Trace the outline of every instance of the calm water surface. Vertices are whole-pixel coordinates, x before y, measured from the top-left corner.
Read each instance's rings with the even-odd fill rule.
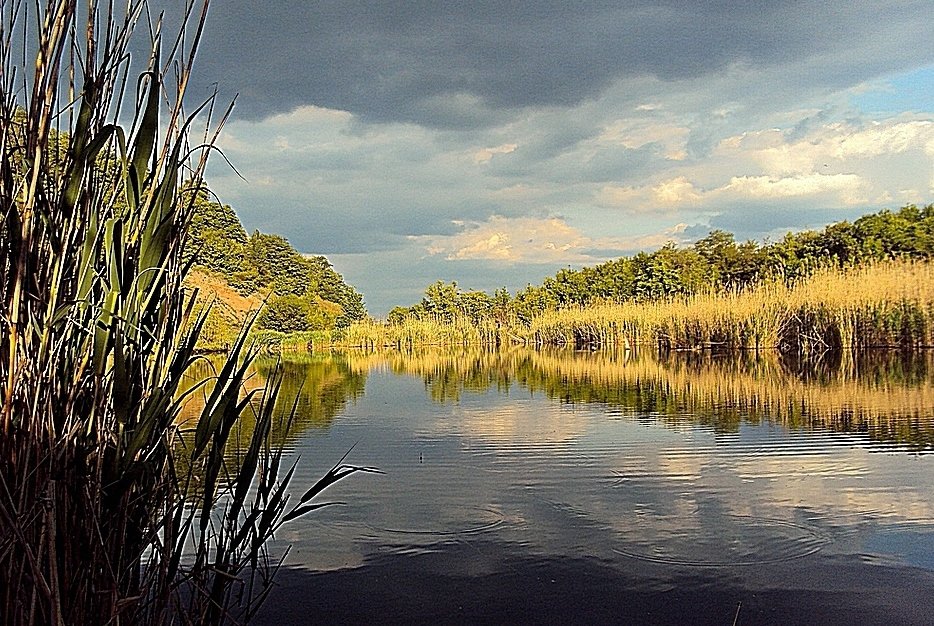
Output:
[[[267,623],[343,622],[402,623],[543,623],[776,624],[934,624],[934,362],[929,356],[831,360],[809,365],[768,358],[511,350],[498,352],[352,354],[303,358],[286,364],[286,395],[300,393],[300,430],[290,442],[300,461],[295,490],[310,484],[355,444],[348,462],[379,467],[386,475],[354,475],[325,494],[345,505],[327,508],[285,527],[278,548],[293,547],[265,613]]]

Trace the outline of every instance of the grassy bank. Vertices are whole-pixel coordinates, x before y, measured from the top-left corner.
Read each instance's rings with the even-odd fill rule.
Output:
[[[198,315],[207,311],[207,316],[198,339],[197,348],[200,352],[225,352],[234,344],[241,330],[254,313],[262,307],[264,298],[260,295],[243,296],[230,287],[224,279],[211,273],[195,269],[185,277],[184,286],[189,297],[195,299],[193,312]]]
[[[260,313],[272,294],[268,292],[256,292],[245,296],[237,292],[222,276],[195,268],[185,277],[184,284],[188,300],[193,304],[193,319],[197,319],[202,314],[206,315],[196,346],[197,353],[206,354],[216,354],[227,353],[237,340],[242,330]],[[330,345],[335,342],[336,330],[318,330],[285,332],[261,328],[253,324],[249,334],[248,343],[253,343],[261,353],[272,354],[305,352]]]
[[[364,347],[429,345],[520,344],[528,345],[619,346],[655,345],[666,349],[689,350],[703,349],[780,350],[785,352],[812,353],[843,349],[858,351],[880,347],[912,349],[934,346],[934,264],[928,262],[888,261],[842,270],[825,269],[789,286],[779,281],[764,282],[749,290],[730,292],[710,292],[684,297],[644,302],[607,302],[590,306],[548,310],[524,324],[514,317],[497,323],[488,320],[482,327],[462,319],[447,324],[431,319],[407,318],[395,324],[370,322],[352,325],[343,339],[343,345]]]

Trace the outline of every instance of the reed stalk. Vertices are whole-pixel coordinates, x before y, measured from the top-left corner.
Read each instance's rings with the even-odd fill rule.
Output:
[[[3,307],[0,350],[0,624],[143,624],[248,622],[261,603],[278,562],[266,552],[266,542],[283,522],[320,506],[310,500],[346,474],[369,469],[337,465],[290,508],[286,489],[295,466],[280,474],[284,449],[270,442],[274,401],[280,383],[274,375],[265,389],[245,390],[246,371],[254,353],[242,332],[214,377],[212,389],[194,426],[185,432],[177,423],[183,378],[198,359],[194,350],[207,315],[193,313],[194,298],[186,297],[181,247],[205,164],[226,115],[212,126],[213,99],[186,112],[183,99],[207,15],[208,0],[186,3],[182,28],[170,38],[161,34],[161,17],[152,17],[145,1],[131,0],[121,12],[112,3],[50,0],[43,2],[3,2],[0,32],[0,295]],[[153,52],[135,81],[129,43],[136,30],[144,31]],[[248,440],[236,442],[237,425],[242,413],[251,412],[256,423]],[[198,112],[207,118],[201,138],[190,140]],[[239,450],[236,464],[226,461],[233,449]],[[133,102],[133,111],[121,111],[123,102]]]

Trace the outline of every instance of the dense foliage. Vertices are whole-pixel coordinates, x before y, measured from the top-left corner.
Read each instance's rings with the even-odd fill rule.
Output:
[[[388,323],[397,324],[408,318],[431,319],[449,324],[456,316],[472,323],[511,320],[528,325],[532,319],[547,311],[583,307],[605,302],[646,302],[707,292],[731,292],[747,290],[767,278],[782,280],[789,284],[824,267],[845,267],[866,262],[897,258],[927,259],[934,255],[934,205],[922,206],[908,205],[896,211],[885,210],[848,222],[834,223],[819,231],[811,230],[787,234],[778,242],[737,242],[733,234],[718,229],[689,247],[681,248],[671,243],[653,252],[643,252],[581,269],[562,269],[538,286],[529,285],[511,297],[504,288],[493,295],[477,291],[463,291],[454,283],[437,282],[428,287],[421,302],[409,307],[397,307],[390,312]]]
[[[194,212],[185,246],[185,257],[199,267],[222,277],[243,296],[256,293],[270,296],[267,305],[259,320],[260,328],[285,332],[340,329],[366,316],[361,295],[336,272],[324,256],[307,257],[295,250],[284,237],[255,231],[248,236],[232,208],[211,199],[207,191],[201,190],[195,199]]]

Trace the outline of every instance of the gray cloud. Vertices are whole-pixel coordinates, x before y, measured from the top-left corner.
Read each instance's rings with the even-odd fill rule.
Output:
[[[616,79],[648,75],[671,81],[701,76],[734,64],[766,67],[781,63],[814,64],[810,72],[796,75],[801,84],[848,86],[891,68],[893,63],[918,65],[930,59],[933,45],[921,18],[931,8],[928,2],[877,2],[827,3],[822,0],[757,2],[547,2],[326,2],[215,3],[196,79],[241,92],[237,115],[252,120],[307,104],[350,111],[366,121],[401,121],[436,127],[465,128],[501,123],[509,112],[527,107],[572,106],[596,97]]]

